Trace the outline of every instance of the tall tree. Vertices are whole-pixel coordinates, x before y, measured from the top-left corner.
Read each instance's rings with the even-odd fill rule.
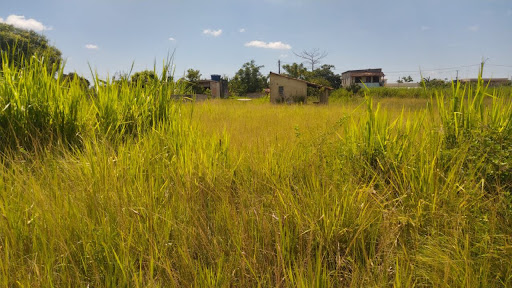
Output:
[[[405,83],[403,82],[408,83],[413,82],[413,80],[411,76],[410,75],[406,77],[402,77],[402,78],[397,80],[397,83]]]
[[[158,81],[158,75],[153,71],[149,70],[145,70],[145,71],[138,72],[132,75],[131,77],[131,81],[133,85],[141,85],[139,86],[144,87],[147,85],[155,82]]]
[[[302,64],[293,63],[289,65],[287,64],[282,66],[285,72],[286,76],[287,75],[294,78],[301,79],[305,80],[307,77],[307,72],[308,74],[306,67]]]
[[[316,70],[314,69],[315,65],[322,63],[320,61],[328,55],[328,53],[324,51],[322,52],[317,48],[313,48],[315,49],[307,50],[303,50],[300,54],[294,53],[296,56],[301,58],[305,60],[305,62],[311,65],[311,71],[312,71]]]
[[[201,74],[199,70],[189,69],[187,70],[186,79],[190,82],[198,82],[200,80]]]
[[[188,82],[188,86],[197,94],[200,94],[204,92],[204,89],[197,83],[200,81],[201,75],[200,70],[188,69],[185,77],[189,83]]]
[[[58,67],[62,61],[62,52],[48,43],[48,39],[44,36],[32,31],[21,29],[8,24],[0,23],[0,51],[5,52],[6,59],[0,58],[0,69],[4,60],[17,67],[22,67],[24,64],[24,59],[27,59],[34,55],[45,58],[47,65],[48,71],[51,72],[54,64]]]
[[[413,82],[413,80],[411,76],[410,75],[406,77],[402,77],[403,81],[407,83]]]
[[[320,68],[317,69],[312,72],[310,77],[313,79],[323,79],[328,81],[323,83],[328,83],[328,85],[336,89],[340,87],[341,85],[341,75],[337,74],[336,74],[331,70],[336,69],[334,65],[323,64]],[[310,80],[314,83],[315,81]]]
[[[238,95],[243,95],[249,93],[259,92],[266,87],[267,83],[267,78],[261,74],[260,69],[265,66],[257,66],[254,60],[249,61],[242,66],[231,80],[229,84],[230,90],[234,93]]]

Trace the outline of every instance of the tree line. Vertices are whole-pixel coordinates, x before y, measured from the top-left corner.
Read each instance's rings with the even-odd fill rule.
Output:
[[[341,87],[341,75],[334,73],[335,65],[325,64],[315,69],[315,66],[319,65],[321,60],[327,56],[327,52],[320,52],[317,48],[309,51],[305,50],[301,53],[296,55],[304,60],[304,63],[295,63],[282,65],[284,72],[281,74],[294,78],[311,82],[320,85],[332,87],[336,89]],[[244,63],[231,79],[225,79],[229,81],[229,90],[232,95],[240,96],[252,93],[262,92],[262,90],[269,87],[268,76],[262,75],[261,70],[265,66],[256,64],[255,59]],[[201,75],[199,70],[189,69],[185,78],[190,84],[195,92],[202,90],[198,83]],[[307,69],[311,66],[311,70]]]
[[[18,67],[23,66],[25,57],[46,57],[48,73],[56,73],[63,61],[61,51],[50,43],[46,37],[35,32],[18,28],[4,23],[0,23],[0,51],[6,52],[4,57],[0,59],[0,67],[5,62]],[[334,72],[335,66],[328,64],[321,65],[321,60],[327,56],[327,52],[320,52],[317,48],[309,51],[305,50],[298,54],[294,54],[305,62],[282,65],[284,75],[318,84],[339,89],[341,82],[340,76]],[[258,65],[254,59],[243,64],[241,68],[236,72],[232,78],[225,77],[231,94],[240,96],[250,93],[262,92],[269,84],[268,76],[262,74],[263,65]],[[111,81],[127,81],[135,85],[145,86],[155,81],[159,81],[159,77],[154,71],[146,70],[133,73],[117,73]],[[200,70],[188,69],[186,74],[181,80],[186,81],[193,93],[205,93],[204,89],[198,84],[201,78]],[[89,79],[72,72],[61,76],[68,82],[77,80],[85,89],[91,86]]]

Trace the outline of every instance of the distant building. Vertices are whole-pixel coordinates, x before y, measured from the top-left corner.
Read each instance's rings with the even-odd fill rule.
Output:
[[[421,84],[419,83],[414,83],[410,82],[410,83],[405,82],[403,83],[386,83],[385,82],[384,87],[391,88],[421,88]]]
[[[483,82],[485,85],[489,84],[489,86],[494,86],[511,85],[511,80],[510,80],[507,78],[482,78]],[[466,79],[458,79],[460,80],[457,80],[463,84],[468,83],[476,83],[478,82],[478,78],[468,78]]]
[[[341,79],[343,87],[347,87],[353,84],[360,84],[360,86],[363,82],[365,86],[370,87],[379,87],[384,86],[385,82],[384,78],[385,74],[383,73],[381,68],[375,68],[377,69],[354,70],[350,70],[342,73]]]
[[[319,89],[320,91],[319,104],[328,104],[328,97],[330,92],[333,88],[294,78],[284,75],[270,72],[270,85],[270,99],[271,103],[287,103],[306,102],[308,95],[308,87]]]
[[[202,80],[198,81],[198,85],[202,87],[211,91],[211,97],[214,98],[227,98],[228,94],[228,81],[224,79],[223,78],[222,80],[220,75],[211,75],[211,80]]]

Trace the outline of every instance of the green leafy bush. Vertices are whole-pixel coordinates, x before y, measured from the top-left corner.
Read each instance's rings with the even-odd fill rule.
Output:
[[[0,66],[7,64],[6,61],[11,65],[20,68],[27,62],[31,62],[26,59],[35,56],[38,58],[44,57],[46,67],[48,74],[52,71],[56,72],[59,69],[55,69],[54,65],[59,66],[62,61],[61,51],[49,44],[48,39],[44,36],[32,31],[18,28],[4,23],[0,23],[0,52],[5,52],[5,55],[1,57]]]

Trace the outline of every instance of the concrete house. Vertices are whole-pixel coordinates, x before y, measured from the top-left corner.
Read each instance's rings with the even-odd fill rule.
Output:
[[[319,104],[328,104],[328,97],[330,92],[333,88],[312,83],[304,80],[292,78],[285,75],[270,72],[269,78],[270,94],[270,99],[271,103],[287,103],[306,102],[308,94],[308,87],[319,89],[320,91]]]
[[[361,82],[368,87],[379,87],[384,86],[385,82],[384,78],[385,74],[383,73],[381,68],[374,68],[376,69],[355,70],[351,70],[343,72],[341,78],[342,86],[347,87],[353,84],[357,84],[362,85]]]
[[[211,94],[212,98],[227,98],[228,94],[228,84],[227,80],[223,79],[222,80],[220,75],[211,75],[211,80],[200,80],[198,81],[198,85],[202,87],[211,91]]]

